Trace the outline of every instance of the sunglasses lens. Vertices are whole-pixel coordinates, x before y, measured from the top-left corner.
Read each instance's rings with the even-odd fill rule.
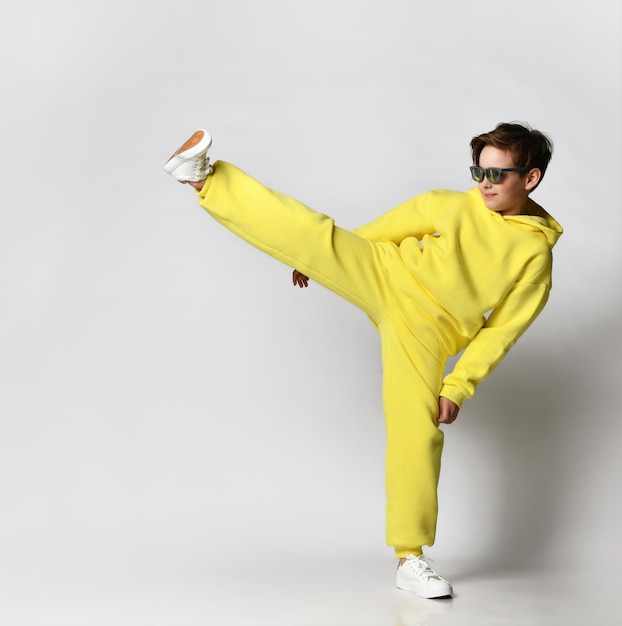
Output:
[[[486,171],[486,177],[490,182],[495,184],[499,183],[501,179],[502,171],[500,168],[488,168]]]
[[[483,180],[484,176],[484,172],[481,167],[475,166],[471,166],[470,169],[472,177],[476,182],[480,182]]]

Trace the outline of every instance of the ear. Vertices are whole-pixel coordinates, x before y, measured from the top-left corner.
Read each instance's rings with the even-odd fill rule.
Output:
[[[540,168],[532,168],[525,177],[525,190],[529,191],[533,190],[539,182],[542,176]]]

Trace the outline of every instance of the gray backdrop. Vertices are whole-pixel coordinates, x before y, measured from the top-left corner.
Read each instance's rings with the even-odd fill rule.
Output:
[[[447,431],[435,560],[462,559],[471,566],[525,562],[565,568],[581,553],[585,563],[607,568],[606,555],[620,551],[620,411],[618,407],[620,288],[620,7],[616,0],[502,3],[389,1],[181,0],[174,3],[66,1],[11,3],[0,22],[2,165],[0,251],[0,503],[0,579],[8,590],[36,589],[40,581],[119,576],[187,576],[190,571],[217,575],[237,554],[254,553],[266,567],[278,568],[292,555],[314,559],[393,558],[384,544],[384,433],[380,393],[381,368],[377,335],[362,313],[315,284],[303,292],[290,286],[290,270],[234,238],[199,209],[191,192],[161,171],[165,160],[196,127],[207,127],[214,137],[213,156],[234,162],[264,182],[354,227],[431,188],[469,189],[469,139],[503,121],[524,120],[552,135],[556,152],[544,182],[534,196],[566,229],[555,251],[554,289],[547,309]]]

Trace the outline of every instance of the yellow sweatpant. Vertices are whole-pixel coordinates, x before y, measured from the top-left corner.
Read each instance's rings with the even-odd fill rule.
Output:
[[[231,164],[218,161],[199,194],[199,204],[215,219],[234,233],[264,252],[303,273],[362,309],[371,319],[381,335],[383,373],[383,400],[387,433],[386,472],[387,513],[386,536],[387,544],[393,546],[398,557],[422,553],[422,546],[434,544],[437,515],[437,490],[444,433],[437,426],[438,402],[445,356],[432,353],[419,338],[402,305],[405,298],[410,298],[408,310],[412,310],[413,293],[420,297],[422,292],[412,287],[414,280],[406,271],[395,244],[370,242],[351,232],[337,227],[332,219],[307,207],[294,199],[267,188]],[[433,319],[423,314],[416,326],[430,334],[433,330]],[[395,284],[406,286],[403,290],[395,289]]]

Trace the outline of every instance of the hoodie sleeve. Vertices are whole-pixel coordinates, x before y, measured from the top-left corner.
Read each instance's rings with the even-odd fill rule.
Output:
[[[428,200],[431,193],[427,193],[415,197],[399,205],[371,222],[357,228],[353,232],[369,241],[376,242],[392,242],[398,245],[406,238],[411,237],[422,238],[425,234],[434,232],[433,221]]]
[[[485,323],[464,351],[450,374],[445,377],[440,395],[448,398],[461,407],[463,400],[473,396],[477,387],[493,370],[544,308],[550,292],[550,284],[545,282],[536,284],[516,283],[504,299],[493,311]]]

